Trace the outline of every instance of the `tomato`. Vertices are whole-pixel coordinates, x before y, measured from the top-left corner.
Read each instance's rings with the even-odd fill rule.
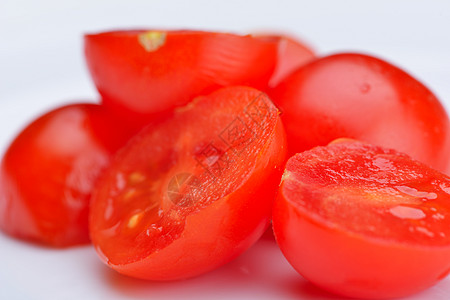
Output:
[[[289,152],[293,154],[306,150],[318,145],[325,145],[334,139],[342,137],[353,138],[407,153],[414,158],[440,170],[446,165],[450,151],[450,142],[449,119],[443,107],[433,93],[417,80],[395,66],[376,58],[360,54],[344,53],[318,59],[300,68],[269,92],[270,97],[282,111],[282,118],[286,128]]]
[[[241,36],[232,34],[194,31],[172,31],[158,30],[154,31],[134,30],[132,31],[116,31],[85,35],[85,54],[88,66],[95,84],[103,98],[103,103],[128,120],[135,122],[158,118],[177,107],[187,104],[193,97],[209,93],[222,86],[235,85],[246,85],[261,89],[266,87],[276,63],[277,44],[271,41],[266,41],[248,36]]]
[[[427,288],[446,276],[450,270],[450,178],[439,172],[397,151],[354,141],[341,141],[325,147],[317,147],[294,156],[288,160],[274,208],[273,225],[277,242],[287,259],[300,274],[318,286],[336,294],[358,298],[389,298],[405,296]]]
[[[289,75],[297,69],[315,58],[315,54],[313,50],[302,42],[297,39],[296,37],[282,34],[262,34],[255,37],[274,42],[278,44],[278,53],[276,66],[268,85],[273,88]]]
[[[27,126],[15,139],[4,154],[0,169],[0,228],[10,235],[48,245],[60,247],[89,243],[88,224],[88,205],[92,189],[100,172],[108,163],[113,153],[126,142],[128,133],[122,123],[119,127],[102,106],[91,104],[74,104],[53,110],[40,117]]]
[[[92,240],[101,259],[118,272],[134,277],[153,280],[169,280],[192,277],[213,269],[231,260],[255,243],[267,228],[285,157],[285,139],[284,132],[277,110],[265,94],[249,87],[228,87],[195,99],[188,105],[177,110],[174,116],[155,127],[145,129],[134,138],[130,142],[113,161],[97,186],[92,200],[90,229]]]

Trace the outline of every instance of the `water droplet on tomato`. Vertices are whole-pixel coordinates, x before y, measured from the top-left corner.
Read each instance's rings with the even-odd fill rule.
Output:
[[[395,168],[392,161],[388,159],[381,157],[376,157],[372,162],[373,165],[383,171],[388,171],[395,170]]]
[[[434,233],[427,229],[427,228],[419,226],[416,226],[415,229],[416,231],[426,235],[427,236],[431,238],[433,238],[435,236]]]
[[[157,226],[156,224],[152,224],[147,228],[146,233],[147,236],[151,236],[155,234],[158,234],[162,232],[163,228],[162,226]]]
[[[441,190],[448,194],[450,194],[450,185],[449,187],[446,183],[442,183],[438,186],[442,189]]]
[[[433,192],[419,191],[416,189],[411,187],[405,186],[395,186],[395,188],[401,192],[410,196],[411,196],[428,200],[432,200],[437,198],[437,194]]]
[[[369,92],[371,88],[371,86],[367,83],[363,83],[360,87],[360,89],[361,93],[365,94]]]
[[[435,213],[437,214],[433,214],[432,217],[433,219],[437,220],[441,220],[445,219],[445,216],[439,213]]]
[[[161,218],[162,218],[164,214],[164,210],[161,208],[159,208],[157,212],[158,217]]]
[[[405,206],[399,205],[389,209],[389,212],[394,216],[403,219],[408,219],[417,220],[422,219],[426,217],[426,215],[421,209]]]

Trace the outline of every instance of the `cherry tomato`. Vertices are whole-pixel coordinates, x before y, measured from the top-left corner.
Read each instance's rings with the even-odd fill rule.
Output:
[[[91,104],[75,104],[56,109],[42,116],[27,126],[14,140],[4,155],[0,170],[0,228],[10,235],[53,246],[63,247],[89,242],[88,225],[88,205],[92,189],[100,172],[108,163],[112,154],[125,143],[128,135],[122,123],[119,127],[102,106]]]
[[[323,147],[317,147],[294,156],[288,160],[278,196],[274,206],[273,225],[277,241],[286,258],[301,275],[320,287],[334,293],[355,298],[391,298],[405,296],[427,288],[446,276],[450,269],[450,178],[439,172],[397,151],[354,141],[342,141]]]
[[[177,110],[173,117],[153,128],[145,129],[121,150],[98,185],[92,199],[90,231],[93,242],[102,260],[118,272],[135,277],[153,280],[169,280],[192,277],[213,269],[231,260],[255,243],[267,227],[285,159],[285,140],[283,128],[276,109],[265,94],[249,87],[230,87],[221,89],[207,96],[198,97],[190,104]]]
[[[95,84],[102,96],[104,104],[112,108],[121,115],[134,122],[157,118],[179,106],[187,104],[193,97],[209,93],[222,86],[235,85],[246,85],[261,89],[266,87],[276,63],[277,44],[272,42],[245,36],[222,33],[191,31],[154,31],[137,30],[133,31],[117,31],[85,35],[85,53],[88,66]]]
[[[313,50],[302,42],[297,39],[296,37],[282,34],[262,34],[255,37],[274,42],[278,44],[278,53],[276,66],[268,85],[272,88],[279,84],[284,79],[298,68],[311,61],[315,58],[315,54]]]
[[[282,118],[285,124],[288,142],[288,150],[292,154],[306,150],[318,145],[325,145],[334,139],[342,137],[353,138],[404,152],[421,161],[440,170],[444,170],[450,151],[450,142],[449,119],[443,107],[433,93],[417,80],[395,66],[376,58],[364,55],[347,53],[328,56],[314,61],[297,70],[270,92],[271,99],[276,103],[282,112]]]

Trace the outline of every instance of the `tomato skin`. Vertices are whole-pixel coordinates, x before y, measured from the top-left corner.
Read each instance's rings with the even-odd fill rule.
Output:
[[[286,258],[297,271],[305,278],[321,288],[336,294],[359,299],[375,299],[403,297],[424,290],[447,276],[450,270],[450,243],[434,244],[427,245],[426,238],[422,245],[416,244],[413,235],[422,235],[418,232],[413,232],[397,238],[403,241],[391,240],[390,236],[374,237],[343,228],[335,219],[339,219],[339,208],[332,212],[330,219],[318,217],[316,213],[304,208],[311,203],[324,200],[320,196],[330,187],[320,181],[330,175],[325,175],[328,171],[324,170],[320,174],[320,168],[308,169],[307,164],[325,158],[317,151],[319,147],[293,157],[288,161],[286,169],[297,174],[293,180],[298,180],[298,195],[303,195],[296,199],[289,196],[289,175],[282,181],[277,199],[274,206],[273,225],[277,242]],[[403,163],[414,165],[417,170],[423,170],[426,182],[430,182],[435,178],[450,187],[450,178],[417,162],[403,158]],[[430,186],[422,186],[423,190],[436,192],[440,202],[435,204],[440,212],[447,218],[450,209],[448,204],[449,196],[448,191],[430,190]],[[383,211],[383,203],[378,207],[375,201],[372,208],[361,206],[359,210],[370,209]],[[399,227],[400,221],[392,224],[387,216],[384,227]],[[347,223],[361,224],[355,214],[353,222],[347,215]],[[362,180],[358,188],[362,190],[368,187]],[[349,183],[341,183],[340,187],[353,188]],[[424,226],[420,221],[412,220],[411,226],[420,224]],[[352,201],[344,194],[339,194],[343,200]],[[338,182],[341,173],[332,173]],[[401,172],[393,172],[392,176],[402,177]],[[337,143],[349,143],[358,146],[355,141],[345,141]],[[361,158],[368,148],[361,148]],[[375,232],[383,229],[374,224]],[[383,202],[389,208],[389,199]],[[383,184],[379,183],[379,190],[384,188]],[[380,158],[387,158],[380,151]],[[416,183],[405,181],[412,186]],[[358,209],[358,202],[353,205]],[[310,177],[304,174],[315,174]],[[298,167],[307,165],[305,169]],[[443,229],[447,235],[447,229]]]
[[[353,138],[400,151],[409,154],[414,158],[442,171],[447,163],[450,143],[449,119],[438,99],[422,84],[400,69],[382,60],[362,54],[344,53],[320,58],[297,70],[276,87],[268,92],[281,111],[287,134],[290,155],[321,145],[325,145],[335,139],[343,137]]]
[[[87,64],[95,84],[103,98],[103,103],[127,119],[135,122],[158,118],[179,106],[185,105],[195,96],[207,94],[222,86],[237,85],[245,85],[261,89],[265,88],[275,66],[277,44],[246,36],[241,36],[230,34],[195,31],[157,31],[135,30],[106,32],[85,36],[85,53]],[[145,44],[156,44],[149,51]]]
[[[55,247],[63,247],[89,243],[88,222],[88,205],[92,188],[99,174],[108,163],[113,153],[130,137],[122,124],[120,128],[102,106],[91,104],[73,104],[50,111],[29,124],[14,140],[7,150],[2,160],[0,172],[0,228],[12,236]]]
[[[413,248],[367,241],[362,238],[327,228],[302,215],[287,201],[277,200],[274,209],[274,220],[283,220],[287,221],[274,223],[277,241],[281,247],[285,256],[294,268],[305,278],[323,289],[336,294],[354,298],[365,299],[396,298],[414,294],[431,286],[448,275],[450,251],[448,248],[437,249]]]
[[[138,238],[126,238],[125,228],[110,235],[111,230],[120,230],[120,224],[128,219],[123,219],[119,225],[111,224],[105,216],[104,210],[111,210],[110,219],[136,205],[138,198],[130,198],[126,199],[129,206],[123,206],[123,201],[116,196],[124,193],[119,191],[111,191],[110,187],[115,185],[115,178],[121,173],[126,179],[131,168],[135,172],[132,161],[142,156],[145,160],[137,159],[136,166],[145,165],[159,165],[151,159],[159,155],[155,151],[168,152],[164,150],[153,150],[146,145],[154,145],[159,148],[176,149],[181,147],[176,141],[183,141],[183,153],[179,152],[180,157],[192,155],[190,148],[197,149],[196,143],[206,141],[220,134],[221,130],[217,132],[211,130],[226,127],[228,123],[221,123],[225,119],[243,118],[241,112],[234,109],[246,107],[250,99],[262,95],[259,91],[245,87],[231,87],[219,90],[204,98],[198,99],[179,111],[174,118],[149,131],[144,130],[130,142],[128,146],[121,151],[99,184],[94,195],[92,204],[90,229],[93,242],[101,259],[112,268],[125,275],[150,280],[173,280],[187,278],[199,275],[225,264],[246,250],[258,240],[267,228],[286,153],[284,128],[276,112],[271,114],[273,128],[259,137],[267,141],[259,151],[254,165],[249,167],[251,171],[237,188],[231,179],[217,178],[213,181],[227,182],[233,187],[230,193],[227,186],[222,190],[213,189],[206,199],[217,199],[208,204],[194,204],[201,206],[192,209],[184,219],[182,232],[174,237],[169,237],[173,231],[170,224],[162,225],[166,236],[160,236],[156,237],[163,246],[157,245],[155,250],[140,252],[150,241],[145,241],[135,251],[136,245],[129,244]],[[163,164],[170,167],[151,182],[163,182],[155,188],[164,192],[166,179],[171,176],[173,168],[183,167],[183,161],[170,155],[177,165],[170,161]],[[157,215],[171,215],[164,194],[145,197],[162,203]],[[138,228],[139,232],[148,232],[148,228],[155,228],[159,221],[141,221],[144,225]],[[187,126],[194,126],[198,131],[183,129]],[[222,113],[221,122],[217,123],[218,114]],[[140,207],[140,211],[147,211],[146,207]],[[170,242],[166,244],[166,237],[171,238]],[[170,128],[179,128],[171,133]],[[241,167],[248,164],[243,160]],[[127,252],[125,258],[120,252]],[[148,200],[142,205],[150,205]],[[193,139],[194,145],[188,147]],[[178,213],[183,214],[186,208]],[[265,101],[270,101],[264,96]],[[218,140],[213,139],[213,144]]]
[[[297,69],[307,63],[313,60],[316,56],[314,51],[307,45],[296,38],[296,37],[284,34],[278,34],[275,33],[271,34],[265,34],[257,35],[255,36],[264,40],[272,41],[278,44],[278,48],[277,63],[273,74],[268,84],[269,88],[272,88],[276,86],[289,75]]]

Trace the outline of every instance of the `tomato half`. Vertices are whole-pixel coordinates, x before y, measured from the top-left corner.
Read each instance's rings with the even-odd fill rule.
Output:
[[[265,40],[274,42],[278,44],[278,51],[276,67],[268,84],[270,88],[277,86],[280,82],[297,69],[315,58],[315,52],[308,46],[295,37],[283,34],[263,34],[254,36]]]
[[[321,145],[325,145],[335,139],[343,137],[352,138],[395,149],[411,156],[440,170],[444,170],[450,153],[450,142],[449,119],[443,107],[433,93],[417,80],[398,68],[384,61],[365,55],[348,53],[328,56],[314,61],[297,70],[275,88],[268,93],[282,112],[282,118],[286,128],[289,153],[294,154]]]
[[[343,141],[324,147],[317,147],[292,157],[288,161],[274,208],[273,225],[277,241],[286,258],[299,273],[316,285],[334,293],[355,298],[389,298],[405,296],[427,288],[446,276],[450,270],[450,178],[435,170],[396,151],[355,141]]]
[[[207,96],[199,97],[188,105],[177,110],[174,116],[154,128],[144,129],[117,156],[98,185],[93,197],[91,209],[91,237],[101,259],[118,272],[135,277],[153,280],[170,280],[191,277],[213,269],[231,260],[256,242],[267,227],[285,158],[285,138],[278,111],[265,94],[249,87],[231,87],[221,89]]]
[[[246,85],[261,89],[266,87],[276,63],[277,44],[248,36],[241,36],[232,34],[194,31],[135,30],[133,31],[117,31],[85,35],[85,55],[91,75],[106,105],[133,122],[161,117],[161,113],[169,112],[176,107],[185,105],[196,96],[208,94],[220,87],[232,85]]]
[[[4,155],[0,170],[0,229],[13,236],[53,246],[63,247],[89,242],[88,223],[88,205],[92,189],[100,172],[108,163],[113,153],[124,144],[129,135],[122,124],[118,126],[102,106],[91,104],[75,104],[56,109],[45,114],[27,126],[14,140]]]

